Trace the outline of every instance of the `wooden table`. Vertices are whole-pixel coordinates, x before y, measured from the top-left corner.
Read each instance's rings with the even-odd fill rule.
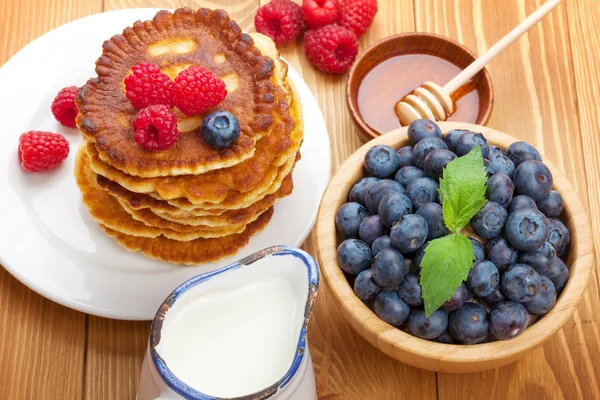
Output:
[[[600,6],[597,0],[568,0],[488,67],[495,85],[496,102],[489,126],[529,141],[565,172],[588,207],[594,233],[596,250],[600,251],[600,83]],[[496,370],[466,375],[438,374],[406,366],[380,353],[354,332],[337,311],[326,286],[322,285],[309,333],[320,399],[395,399],[564,398],[600,399],[600,375],[599,272],[596,268],[579,309],[570,321],[541,348],[516,363]],[[52,303],[23,286],[4,270],[0,268],[0,399],[134,399],[141,363],[150,323],[116,321],[89,316]],[[361,50],[387,35],[415,30],[433,32],[452,37],[478,53],[482,52],[541,4],[541,0],[379,0],[379,12],[372,27],[360,41]],[[0,0],[0,65],[33,39],[62,24],[93,13],[129,7],[220,7],[226,9],[243,29],[253,30],[253,18],[260,0],[185,1],[178,0]],[[345,103],[345,77],[326,75],[315,70],[307,61],[300,42],[282,47],[282,54],[303,76],[317,98],[328,123],[334,170],[361,144]],[[314,240],[310,236],[305,247],[314,254]]]

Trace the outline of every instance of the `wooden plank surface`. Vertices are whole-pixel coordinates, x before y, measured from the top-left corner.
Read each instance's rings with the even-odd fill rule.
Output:
[[[2,368],[0,375],[0,399],[79,399],[82,394],[86,328],[86,315],[66,308],[43,298],[20,283],[5,270],[0,267],[0,364]],[[26,0],[17,2],[0,0],[0,67],[15,53],[42,34],[72,20],[102,11],[102,0],[79,1],[75,0]],[[18,227],[3,227],[18,232]],[[28,240],[20,235],[16,235],[17,240]],[[11,95],[4,92],[3,96]],[[9,117],[3,113],[3,118]]]
[[[596,0],[569,0],[489,66],[497,96],[489,126],[531,142],[566,173],[590,211],[596,247],[600,251],[600,155],[600,102],[600,57],[595,47],[600,41],[600,9]],[[318,392],[321,399],[392,399],[567,398],[600,399],[600,327],[594,310],[600,306],[598,268],[579,309],[570,322],[542,348],[514,364],[488,372],[464,375],[436,374],[406,366],[380,353],[354,332],[337,311],[326,286],[322,285],[309,331],[309,342],[314,361]],[[141,360],[145,350],[149,324],[115,321],[84,315],[55,304],[32,292],[0,268],[0,359],[5,369],[0,375],[0,399],[134,399]],[[361,51],[380,38],[396,33],[416,30],[439,33],[454,38],[480,54],[538,6],[542,0],[379,0],[380,10],[373,26],[360,41]],[[252,31],[255,11],[264,0],[214,0],[210,1],[156,0],[51,0],[15,2],[0,0],[0,64],[34,38],[57,26],[79,17],[104,10],[137,7],[175,8],[179,6],[224,8],[247,30]],[[330,135],[333,171],[361,144],[345,104],[345,77],[325,75],[315,70],[305,59],[302,46],[300,41],[281,48],[282,54],[303,77],[313,92],[326,118]],[[304,247],[315,255],[314,241],[311,235]]]

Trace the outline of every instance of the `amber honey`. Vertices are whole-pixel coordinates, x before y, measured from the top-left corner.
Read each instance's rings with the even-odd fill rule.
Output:
[[[459,67],[444,59],[428,54],[405,54],[392,57],[377,65],[366,74],[359,86],[357,100],[359,111],[364,121],[373,129],[380,133],[384,133],[402,127],[395,113],[394,108],[397,103],[426,81],[433,81],[443,86],[461,71]],[[454,112],[447,120],[472,123],[476,122],[479,112],[480,97],[473,83],[467,83],[453,94]]]

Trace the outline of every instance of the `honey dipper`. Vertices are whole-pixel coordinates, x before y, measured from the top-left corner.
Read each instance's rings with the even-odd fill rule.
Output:
[[[403,126],[407,126],[416,119],[425,118],[432,120],[445,121],[447,117],[453,114],[454,108],[453,102],[450,95],[467,82],[498,55],[556,7],[560,4],[561,0],[549,0],[490,48],[482,55],[442,87],[431,81],[426,82],[395,105],[395,112]]]

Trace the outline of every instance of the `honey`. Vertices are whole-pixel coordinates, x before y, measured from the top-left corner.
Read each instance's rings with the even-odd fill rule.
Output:
[[[433,81],[443,86],[461,71],[459,67],[444,59],[428,54],[404,54],[392,57],[377,65],[366,74],[359,87],[357,101],[359,111],[364,121],[373,129],[380,133],[384,133],[402,127],[394,110],[397,103],[426,81]],[[475,123],[478,118],[480,98],[473,82],[469,82],[457,90],[452,97],[455,108],[454,112],[447,120],[452,121]]]

